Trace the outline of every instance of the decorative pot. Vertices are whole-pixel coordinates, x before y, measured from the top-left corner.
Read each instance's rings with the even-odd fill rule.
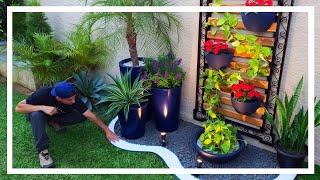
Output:
[[[181,86],[173,88],[170,89],[152,88],[152,96],[151,100],[152,104],[153,116],[156,123],[156,128],[161,132],[171,132],[175,131],[178,127],[179,121],[180,108],[181,90]]]
[[[303,164],[304,160],[307,155],[307,146],[305,147],[305,151],[302,153],[295,153],[286,151],[285,149],[280,146],[279,141],[276,141],[275,144],[275,148],[277,152],[277,158],[278,164],[280,168],[303,168]]]
[[[237,112],[241,114],[249,116],[250,115],[256,112],[256,110],[260,107],[261,103],[261,100],[256,100],[249,102],[242,102],[238,101],[234,96],[232,92],[231,95],[232,105]]]
[[[233,53],[221,53],[218,55],[216,55],[212,53],[206,53],[205,56],[205,58],[209,66],[214,69],[218,70],[222,68],[228,67],[230,64],[234,56]]]
[[[126,64],[131,62],[131,58],[127,58],[127,59],[122,60],[119,62],[119,66],[120,72],[121,74],[125,74],[125,73],[130,71],[131,69],[131,82],[133,83],[136,78],[139,77],[139,76],[142,71],[142,67],[143,69],[144,65],[140,66],[134,67],[131,65]],[[138,59],[140,62],[144,62],[144,58],[143,57],[139,57]]]
[[[147,117],[148,113],[147,111],[148,103],[143,103],[145,104],[141,104],[141,106],[140,110],[138,105],[131,105],[129,109],[128,118],[129,119],[125,120],[125,116],[123,111],[120,111],[118,114],[119,121],[121,126],[121,135],[127,139],[135,139],[139,138],[143,136],[145,132],[145,120]]]
[[[246,29],[250,31],[259,32],[264,32],[268,30],[272,24],[276,20],[277,14],[276,12],[261,12],[257,13],[253,12],[246,13],[248,12],[241,12],[241,15],[243,23]]]
[[[194,145],[196,150],[200,156],[207,160],[211,162],[218,163],[225,163],[236,158],[244,149],[246,145],[246,144],[242,136],[238,133],[237,135],[239,146],[239,148],[227,154],[219,154],[204,150],[199,146],[198,141],[198,140],[200,136],[204,131],[204,129],[203,129],[196,134]]]

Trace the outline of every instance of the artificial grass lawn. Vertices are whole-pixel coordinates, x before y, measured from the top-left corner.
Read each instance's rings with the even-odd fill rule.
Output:
[[[56,134],[50,127],[48,130],[49,137],[51,141],[50,146],[50,152],[58,168],[166,168],[166,166],[162,160],[156,155],[151,153],[142,153],[125,151],[115,147],[106,140],[104,135],[101,130],[88,120],[84,122],[73,126],[69,126],[67,132],[62,134]],[[13,113],[13,168],[39,168],[39,164],[37,154],[33,142],[33,138],[30,124],[26,120],[24,115],[17,113]],[[73,179],[139,179],[174,179],[173,175],[86,175],[29,175],[20,177],[28,177],[28,179],[60,179],[64,178]],[[0,99],[2,103],[0,105],[0,121],[1,119],[0,127],[1,133],[0,138],[2,146],[0,146],[1,166],[0,173],[6,179],[16,179],[18,175],[6,175],[6,166],[2,166],[6,163],[6,97],[6,87],[0,83]],[[14,91],[13,98],[13,108],[21,100],[26,97]]]

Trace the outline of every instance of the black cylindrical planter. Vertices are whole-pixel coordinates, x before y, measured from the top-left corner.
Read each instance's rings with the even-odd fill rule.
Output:
[[[156,128],[161,132],[170,132],[174,131],[178,128],[179,120],[180,108],[181,86],[169,89],[152,88],[152,101],[151,99],[152,104],[153,116],[156,123]]]
[[[261,100],[257,100],[250,102],[243,102],[237,101],[236,97],[235,99],[232,92],[231,95],[232,104],[235,110],[239,113],[245,115],[250,115],[256,112],[256,110],[260,107],[261,103]]]
[[[147,109],[148,105],[147,103],[142,104],[140,111],[138,105],[134,105],[130,106],[128,117],[128,118],[129,119],[125,120],[124,112],[122,111],[119,112],[118,115],[121,127],[121,135],[127,139],[135,139],[139,138],[143,136],[145,132],[145,121],[148,115]]]
[[[268,30],[272,24],[276,20],[277,14],[276,12],[261,12],[257,13],[253,12],[245,13],[247,12],[241,12],[241,15],[243,23],[246,29],[250,31],[259,32],[264,32]]]
[[[131,71],[129,70],[133,70],[131,72],[131,82],[133,83],[135,79],[139,76],[142,71],[142,68],[145,66],[140,66],[136,67],[126,66],[125,63],[127,63],[131,61],[131,58],[126,58],[128,59],[121,60],[119,63],[119,67],[121,75],[122,74],[126,74],[124,73]],[[140,61],[144,61],[144,58],[140,57],[137,59]]]
[[[212,53],[207,53],[206,55],[205,53],[205,58],[209,66],[214,69],[218,70],[222,68],[228,67],[230,64],[234,56],[233,53],[221,53],[218,55],[216,55]]]
[[[292,153],[287,151],[280,146],[279,141],[276,141],[275,144],[275,148],[277,152],[277,156],[278,164],[280,168],[303,168],[303,166],[304,160],[307,155],[307,147],[305,148],[305,152],[301,153]]]

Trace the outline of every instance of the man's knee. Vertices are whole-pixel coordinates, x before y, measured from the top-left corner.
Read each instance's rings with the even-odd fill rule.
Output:
[[[46,120],[47,116],[44,112],[40,111],[34,111],[36,112],[32,112],[28,114],[28,119],[31,121],[35,120],[37,121],[42,120]]]

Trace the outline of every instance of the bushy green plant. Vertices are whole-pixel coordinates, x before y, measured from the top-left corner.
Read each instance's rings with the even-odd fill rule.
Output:
[[[218,119],[213,119],[215,120],[208,119],[204,124],[205,131],[201,134],[199,139],[202,145],[202,149],[212,152],[220,154],[226,154],[230,153],[238,148],[237,132],[237,128],[232,126],[231,124],[226,124],[225,121]]]
[[[109,95],[101,99],[98,103],[98,104],[106,102],[110,103],[107,107],[106,117],[110,118],[115,117],[117,113],[118,113],[123,110],[125,116],[125,120],[127,120],[130,106],[135,105],[141,106],[141,104],[148,101],[147,97],[150,95],[148,87],[144,86],[144,80],[139,80],[139,78],[136,79],[132,85],[131,80],[131,72],[126,72],[126,73],[120,76],[116,76],[108,75],[112,78],[113,82],[114,83],[108,84],[106,89],[108,94]]]
[[[75,80],[75,84],[77,88],[80,92],[80,97],[81,99],[86,105],[91,111],[94,107],[95,106],[92,106],[102,99],[102,97],[107,95],[106,90],[106,84],[104,80],[99,74],[95,73],[91,74],[87,71],[82,71],[78,74],[74,74],[73,77],[76,81]]]
[[[315,101],[315,111],[314,109],[315,113],[314,111],[315,115],[315,127],[316,127],[320,125],[320,103],[319,99],[316,103]]]
[[[186,74],[183,69],[179,66],[181,63],[182,59],[180,58],[176,59],[172,53],[167,54],[169,55],[165,55],[159,56],[157,60],[150,59],[146,59],[145,62],[145,67],[146,71],[142,74],[142,78],[148,80],[148,81],[152,86],[160,88],[172,88],[176,87],[181,86]]]
[[[266,110],[265,117],[271,124],[275,130],[277,137],[278,137],[280,146],[290,152],[299,153],[305,151],[305,143],[308,136],[308,113],[302,107],[297,114],[293,118],[293,113],[296,107],[299,97],[301,93],[303,82],[303,78],[301,78],[294,92],[293,96],[289,98],[287,94],[285,95],[285,99],[283,103],[277,96],[276,101],[276,120],[274,120],[272,115]]]
[[[77,25],[75,31],[71,33],[68,37],[67,41],[65,43],[67,52],[68,62],[68,68],[72,69],[75,73],[85,69],[94,70],[98,67],[105,67],[106,63],[110,59],[112,52],[106,45],[104,39],[100,37],[92,38],[92,33],[91,29],[83,26]]]
[[[107,44],[113,47],[117,50],[124,44],[123,41],[125,39],[129,47],[129,52],[133,66],[139,66],[137,46],[137,42],[142,45],[143,50],[152,51],[158,53],[166,53],[170,50],[174,49],[174,42],[171,38],[170,34],[176,30],[177,35],[179,35],[179,30],[181,26],[179,20],[175,14],[166,12],[157,13],[151,12],[133,13],[135,12],[127,12],[123,13],[89,13],[84,18],[84,23],[90,24],[88,26],[100,25],[99,28],[103,28],[105,29]],[[134,0],[97,0],[92,3],[92,5],[103,6],[164,6],[169,5],[167,0],[140,1]]]

